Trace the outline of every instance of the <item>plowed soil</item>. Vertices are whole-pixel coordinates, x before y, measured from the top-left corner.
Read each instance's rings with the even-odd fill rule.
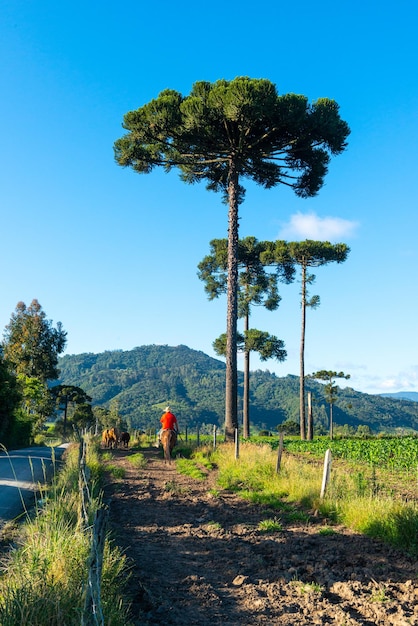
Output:
[[[131,451],[115,450],[112,463],[125,469],[124,479],[110,479],[105,492],[110,498],[110,523],[115,541],[127,555],[131,570],[128,587],[134,625],[217,626],[225,625],[248,626],[328,625],[349,626],[394,625],[399,626],[418,625],[418,593],[417,562],[393,549],[339,526],[334,526],[332,535],[319,532],[329,523],[314,516],[307,522],[294,522],[284,514],[245,502],[236,495],[222,490],[216,484],[216,471],[208,472],[207,479],[200,481],[177,473],[174,463],[167,466],[156,448],[142,450],[148,461],[145,469],[134,469],[127,459]],[[279,517],[282,530],[266,534],[259,529],[259,521]]]

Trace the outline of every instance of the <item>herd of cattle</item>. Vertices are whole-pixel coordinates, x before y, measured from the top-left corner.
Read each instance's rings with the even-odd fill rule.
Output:
[[[130,434],[127,432],[121,432],[116,428],[111,428],[103,431],[102,436],[102,445],[106,448],[111,448],[109,449],[117,448],[119,444],[123,447],[127,448],[129,444],[130,438]]]

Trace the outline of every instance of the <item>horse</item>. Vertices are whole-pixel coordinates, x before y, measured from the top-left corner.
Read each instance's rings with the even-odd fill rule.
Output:
[[[107,429],[103,432],[102,437],[102,443],[104,447],[114,449],[117,445],[117,437],[116,437],[114,428],[110,428],[112,429]]]
[[[177,436],[176,432],[170,429],[166,429],[162,431],[160,439],[163,447],[164,453],[164,457],[166,464],[167,462],[171,463],[171,454],[173,449],[176,444],[177,440]]]
[[[129,443],[130,439],[130,434],[127,432],[122,432],[119,437],[119,443],[120,443],[124,446],[122,447],[128,448]]]

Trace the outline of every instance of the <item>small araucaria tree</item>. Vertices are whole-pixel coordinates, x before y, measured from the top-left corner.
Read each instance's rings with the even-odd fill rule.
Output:
[[[84,390],[77,386],[69,385],[57,385],[51,388],[50,392],[56,407],[60,408],[63,412],[63,434],[65,437],[67,427],[68,413],[69,407],[71,410],[71,421],[74,426],[86,427],[91,426],[94,421],[94,417],[91,405],[92,399]]]
[[[337,396],[337,391],[338,387],[335,384],[335,379],[339,378],[348,379],[350,378],[350,375],[343,372],[329,371],[325,370],[321,370],[310,375],[309,377],[315,379],[324,381],[326,383],[324,387],[326,398],[330,406],[330,428],[329,432],[331,441],[333,438],[333,404],[335,403]]]
[[[238,207],[244,198],[244,179],[250,179],[268,189],[281,184],[291,187],[299,197],[315,196],[323,184],[331,155],[337,155],[345,149],[349,130],[347,123],[340,118],[338,103],[324,97],[310,104],[305,96],[293,94],[279,95],[274,84],[267,80],[239,77],[230,81],[196,82],[189,95],[185,97],[175,90],[165,90],[155,99],[140,108],[125,115],[123,125],[127,133],[115,142],[115,157],[118,165],[131,167],[139,173],[150,173],[155,166],[162,166],[168,173],[174,166],[179,168],[182,180],[189,183],[206,181],[208,189],[221,192],[228,204],[228,269],[225,434],[227,439],[232,439],[238,423],[237,412],[237,286]]]
[[[306,311],[307,307],[314,308],[318,307],[320,303],[320,297],[316,295],[309,297],[307,286],[312,284],[315,280],[315,274],[309,273],[308,268],[313,267],[320,267],[333,262],[341,263],[345,261],[351,248],[342,243],[332,244],[330,242],[306,240],[299,242],[289,242],[289,253],[294,263],[300,267],[301,271],[301,310],[302,314],[301,329],[300,358],[300,433],[301,439],[306,439],[305,378],[304,358],[305,352],[306,318]]]

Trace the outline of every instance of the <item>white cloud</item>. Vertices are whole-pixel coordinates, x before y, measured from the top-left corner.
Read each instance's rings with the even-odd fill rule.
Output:
[[[353,387],[358,390],[367,393],[385,393],[405,391],[418,391],[418,367],[412,367],[407,371],[392,375],[380,376],[353,376],[354,382]]]
[[[303,214],[299,212],[291,216],[290,220],[281,228],[279,238],[288,240],[309,239],[320,241],[330,241],[338,242],[355,234],[355,231],[359,224],[356,222],[334,217],[326,217],[322,218],[313,213]]]

